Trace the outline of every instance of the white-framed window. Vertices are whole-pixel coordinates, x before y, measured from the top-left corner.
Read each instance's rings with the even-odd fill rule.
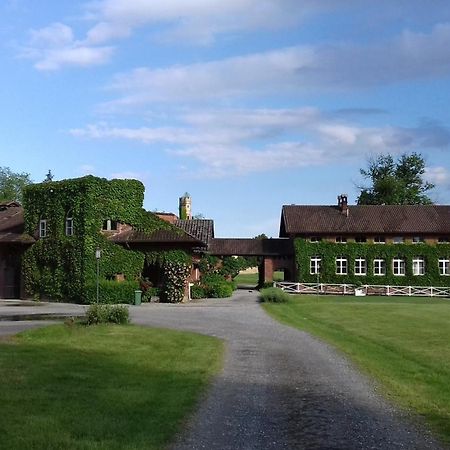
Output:
[[[404,242],[404,238],[401,236],[395,236],[393,239],[393,243],[396,244],[402,244]]]
[[[385,244],[386,241],[384,236],[375,236],[374,239],[374,243],[377,244]]]
[[[348,271],[348,263],[347,258],[343,257],[339,257],[337,258],[336,259],[336,274],[339,275],[347,275]]]
[[[450,259],[448,258],[439,258],[439,274],[443,276],[449,276],[450,274]]]
[[[347,238],[343,236],[338,236],[335,238],[335,242],[338,243],[347,243]]]
[[[418,244],[426,242],[425,241],[423,236],[413,236],[412,241],[414,244]]]
[[[373,267],[374,275],[377,276],[382,276],[386,275],[386,263],[384,259],[378,258],[379,259],[374,259],[373,263]]]
[[[422,257],[415,257],[412,262],[413,266],[412,265],[413,271],[413,275],[418,276],[424,275],[425,273],[425,259]]]
[[[404,258],[394,258],[392,262],[393,274],[393,275],[398,276],[404,276],[406,273],[406,263]]]
[[[367,272],[367,270],[366,259],[362,258],[356,258],[354,264],[354,274],[358,276],[365,276]]]
[[[366,236],[360,235],[359,235],[355,237],[355,242],[358,243],[366,243],[367,241],[367,240]]]
[[[321,260],[322,260],[320,256],[314,256],[310,258],[310,273],[311,275],[315,275],[320,274],[321,270]]]
[[[101,228],[105,231],[113,231],[117,230],[118,224],[118,222],[110,219],[106,219],[103,223],[103,228]]]
[[[321,241],[321,238],[317,236],[311,236],[309,239],[311,243],[317,243]]]
[[[74,234],[73,219],[72,217],[68,217],[66,218],[65,227],[65,233],[67,236],[71,236]]]
[[[41,219],[39,223],[39,237],[41,238],[45,238],[47,235],[47,220],[45,219]]]

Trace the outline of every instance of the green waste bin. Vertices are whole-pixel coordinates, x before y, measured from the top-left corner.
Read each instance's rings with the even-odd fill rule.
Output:
[[[135,305],[139,305],[141,304],[142,296],[142,291],[140,290],[135,290],[134,293],[134,303]]]

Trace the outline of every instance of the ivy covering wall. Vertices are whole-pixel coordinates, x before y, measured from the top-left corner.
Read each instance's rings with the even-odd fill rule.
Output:
[[[108,180],[91,176],[81,178],[30,185],[24,191],[25,232],[38,238],[39,221],[45,219],[47,226],[47,236],[39,239],[24,255],[23,266],[23,273],[27,292],[37,298],[45,298],[83,303],[88,301],[88,293],[96,282],[97,262],[95,255],[97,247],[102,252],[99,266],[101,279],[109,279],[122,272],[127,280],[135,280],[141,273],[145,259],[145,254],[138,251],[131,251],[109,241],[101,231],[104,221],[108,219],[112,221],[128,224],[141,231],[151,232],[160,229],[174,229],[173,226],[143,209],[144,187],[142,183],[136,180]],[[66,236],[66,218],[73,218],[73,236]]]
[[[342,244],[330,242],[310,242],[301,238],[294,239],[297,273],[297,281],[312,283],[318,282],[327,283],[368,284],[381,285],[446,286],[450,286],[450,276],[440,276],[438,261],[440,257],[450,259],[450,244],[442,244],[430,245],[422,243],[418,244],[385,244],[363,243],[350,243]],[[393,265],[391,261],[395,258],[404,258],[406,262],[406,272],[404,276],[393,275]],[[425,264],[425,275],[413,275],[412,260],[418,257],[424,258]],[[336,260],[339,256],[347,258],[348,275],[336,275]],[[373,263],[374,259],[384,259],[386,266],[386,275],[379,276],[373,275],[374,271]],[[315,274],[310,274],[310,259],[315,256],[321,257],[321,270],[319,276]],[[362,258],[366,260],[366,275],[355,275],[354,270],[356,258]]]

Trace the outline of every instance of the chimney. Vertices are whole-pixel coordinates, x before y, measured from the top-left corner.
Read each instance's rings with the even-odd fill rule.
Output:
[[[348,198],[347,194],[342,194],[338,196],[338,206],[342,214],[345,214],[347,217],[349,213],[348,204]]]

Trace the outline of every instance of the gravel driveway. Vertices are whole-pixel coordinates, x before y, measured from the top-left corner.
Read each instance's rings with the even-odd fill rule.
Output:
[[[153,304],[130,308],[132,321],[137,324],[188,330],[219,337],[227,342],[227,351],[223,371],[215,380],[196,413],[174,446],[173,450],[198,449],[260,449],[430,449],[441,448],[427,433],[419,431],[410,419],[380,398],[371,383],[357,372],[345,359],[329,347],[307,334],[280,324],[270,318],[258,304],[256,292],[237,291],[231,300],[207,300],[189,304],[173,305]]]

